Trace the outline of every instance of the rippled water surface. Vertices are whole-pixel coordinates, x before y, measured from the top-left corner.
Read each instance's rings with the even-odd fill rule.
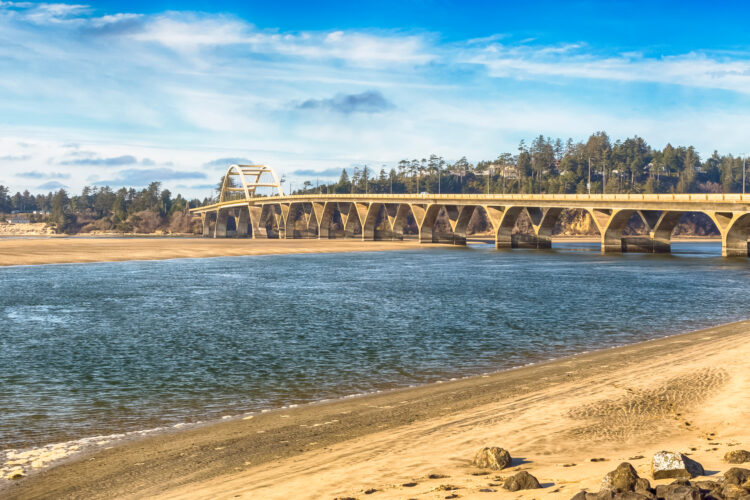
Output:
[[[214,418],[218,416],[496,370],[586,350],[607,347],[749,317],[750,261],[721,259],[717,244],[675,244],[672,256],[642,255],[600,256],[597,245],[568,244],[551,251],[499,251],[486,247],[371,253],[267,256],[2,268],[0,276],[0,449],[40,444],[97,434]]]

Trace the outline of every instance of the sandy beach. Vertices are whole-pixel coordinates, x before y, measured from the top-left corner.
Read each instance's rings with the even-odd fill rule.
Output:
[[[685,452],[703,465],[710,476],[731,467],[721,460],[726,451],[750,446],[750,320],[622,347],[604,350],[483,376],[279,410],[129,442],[92,453],[11,484],[1,495],[11,498],[360,498],[443,498],[454,493],[463,498],[491,498],[486,489],[498,491],[494,496],[512,498],[570,498],[583,487],[596,492],[603,475],[628,460],[643,477],[649,477],[650,457],[661,449]],[[484,446],[502,446],[514,457],[513,468],[487,473],[469,464],[477,450]],[[538,478],[544,489],[509,493],[500,487],[501,479],[524,469]]]
[[[136,260],[152,260],[276,254],[291,254],[401,250],[419,248],[419,244],[416,240],[394,241],[365,241],[346,239],[319,240],[315,239],[269,239],[265,240],[157,237],[112,238],[102,237],[63,237],[43,238],[0,238],[0,266],[98,262]]]

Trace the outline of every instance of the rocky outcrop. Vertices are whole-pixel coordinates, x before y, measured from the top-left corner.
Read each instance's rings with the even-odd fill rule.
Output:
[[[728,484],[743,485],[750,480],[750,469],[734,467],[727,470],[724,474],[724,482]]]
[[[689,479],[697,476],[704,475],[704,469],[699,463],[690,459],[686,456],[680,453],[666,451],[662,451],[654,455],[652,462],[652,476],[654,479],[685,478]]]
[[[714,480],[692,481],[682,478],[676,480],[670,484],[659,485],[652,489],[648,481],[640,477],[628,462],[622,464],[616,469],[606,475],[602,482],[602,489],[596,493],[581,491],[574,496],[572,500],[750,500],[750,469],[732,468],[725,472],[724,476]]]
[[[503,485],[504,488],[512,492],[530,489],[539,489],[541,486],[537,478],[525,471],[522,471],[506,479]]]
[[[745,450],[734,450],[726,453],[724,459],[727,463],[736,464],[741,464],[746,462],[750,462],[750,452]]]
[[[483,468],[487,468],[495,470],[500,470],[510,466],[512,460],[509,452],[502,448],[496,447],[483,447],[476,455],[472,463],[477,467]]]

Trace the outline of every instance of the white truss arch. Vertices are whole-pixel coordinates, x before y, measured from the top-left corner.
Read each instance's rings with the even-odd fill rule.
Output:
[[[232,195],[238,194],[243,195],[246,201],[256,196],[256,190],[261,187],[266,187],[276,189],[278,195],[283,196],[283,192],[279,178],[274,170],[270,167],[266,165],[242,165],[234,164],[229,167],[223,181],[219,202],[223,202],[238,199]],[[263,177],[270,178],[270,180],[262,180]],[[234,182],[237,177],[240,183]]]

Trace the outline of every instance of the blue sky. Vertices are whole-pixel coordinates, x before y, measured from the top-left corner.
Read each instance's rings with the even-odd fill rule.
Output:
[[[704,157],[715,149],[736,154],[750,153],[746,124],[750,109],[750,50],[746,23],[750,9],[741,2],[600,2],[456,2],[427,0],[390,2],[126,2],[70,3],[0,2],[0,184],[36,191],[64,186],[78,192],[84,184],[143,185],[154,179],[189,196],[206,196],[231,161],[251,161],[273,165],[293,183],[316,177],[326,181],[343,167],[393,165],[403,158],[420,158],[435,152],[451,161],[465,155],[471,160],[489,159],[538,134],[580,140],[602,128],[618,139],[638,134],[654,145],[693,143]]]

